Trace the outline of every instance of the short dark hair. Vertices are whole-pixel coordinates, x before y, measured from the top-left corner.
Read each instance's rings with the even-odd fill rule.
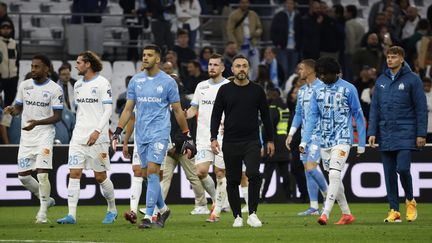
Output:
[[[224,60],[223,56],[217,53],[214,53],[210,56],[209,60],[212,59],[220,59],[221,63],[224,64]]]
[[[316,61],[312,59],[305,59],[300,62],[300,63],[305,65],[311,68],[311,69],[315,69]]]
[[[247,57],[242,54],[238,54],[235,56],[234,57],[232,60],[232,62],[233,64],[235,60],[238,59],[246,59],[250,67],[250,62],[247,58]]]
[[[95,72],[100,72],[103,68],[102,62],[99,56],[95,53],[91,51],[86,51],[81,53],[77,56],[81,56],[84,62],[89,62],[91,65],[92,70]]]
[[[58,70],[58,74],[62,73],[60,72],[66,69],[70,71],[71,71],[71,65],[68,63],[66,62],[64,63],[60,66]]]
[[[340,65],[335,58],[329,57],[322,57],[318,59],[315,65],[315,70],[318,74],[322,73],[327,74],[325,73],[335,74],[339,74],[341,71]]]
[[[349,5],[347,6],[346,7],[346,11],[350,13],[351,13],[351,17],[354,18],[356,18],[358,13],[357,7],[354,5]]]
[[[188,31],[185,29],[178,29],[177,33],[177,37],[179,37],[181,35],[188,35]]]
[[[154,50],[160,57],[161,53],[161,48],[158,46],[154,44],[150,44],[146,46],[142,49],[145,50]]]
[[[387,51],[387,54],[392,54],[399,55],[403,57],[405,57],[405,52],[403,48],[399,46],[394,46],[390,47]]]
[[[195,60],[191,60],[187,63],[190,64],[192,64],[197,68],[201,69],[201,66],[199,61]]]
[[[3,2],[0,2],[0,7],[4,7],[6,10],[7,12],[7,4]]]
[[[49,68],[51,67],[51,60],[44,54],[38,54],[32,57],[34,58],[32,58],[33,60],[36,59],[41,61],[45,65]]]

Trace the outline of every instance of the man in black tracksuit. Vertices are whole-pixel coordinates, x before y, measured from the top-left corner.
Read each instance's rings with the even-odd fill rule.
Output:
[[[237,55],[233,60],[232,71],[235,77],[234,81],[224,85],[219,89],[212,112],[211,123],[211,146],[214,153],[217,154],[221,151],[217,140],[217,136],[223,112],[225,116],[223,124],[224,128],[224,134],[222,150],[226,168],[227,190],[229,202],[235,219],[232,227],[243,227],[243,222],[241,211],[241,204],[238,187],[240,184],[242,173],[242,163],[246,164],[246,175],[249,179],[249,216],[247,222],[251,227],[261,227],[262,225],[256,214],[259,198],[260,184],[261,184],[259,168],[260,162],[260,150],[258,112],[260,113],[265,132],[264,142],[267,142],[267,151],[270,156],[274,154],[273,133],[265,92],[259,85],[254,83],[249,80],[247,75],[249,71],[249,61],[242,55]]]

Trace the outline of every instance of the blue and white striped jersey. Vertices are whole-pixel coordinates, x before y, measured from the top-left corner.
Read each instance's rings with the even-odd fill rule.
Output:
[[[302,138],[302,143],[307,143],[311,141],[312,133],[316,125],[317,121],[319,122],[321,138],[321,147],[328,148],[341,144],[353,144],[354,140],[352,118],[355,118],[359,139],[359,147],[364,147],[366,140],[366,131],[364,118],[356,88],[348,82],[339,78],[336,82],[328,85],[323,83],[317,86],[314,90],[310,103],[309,111],[307,116],[305,129]]]

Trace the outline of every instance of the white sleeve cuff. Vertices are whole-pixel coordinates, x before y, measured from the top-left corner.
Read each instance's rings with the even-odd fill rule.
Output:
[[[299,147],[301,147],[306,148],[306,144],[307,143],[303,142],[301,143],[300,143]]]
[[[292,126],[291,127],[288,134],[289,135],[293,136],[295,134],[297,130],[298,129]]]

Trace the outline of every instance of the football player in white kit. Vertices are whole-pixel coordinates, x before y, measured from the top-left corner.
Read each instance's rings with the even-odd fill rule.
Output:
[[[200,82],[197,86],[191,103],[191,107],[186,111],[186,118],[190,119],[198,114],[197,133],[196,139],[197,149],[197,154],[195,158],[195,162],[197,170],[197,174],[204,188],[211,197],[213,202],[214,209],[212,211],[208,222],[214,222],[218,220],[224,202],[226,197],[226,189],[225,166],[223,159],[223,155],[221,153],[217,155],[212,152],[210,138],[210,120],[215,99],[218,91],[221,86],[230,82],[221,75],[224,70],[224,63],[221,55],[217,54],[213,54],[209,59],[208,68],[208,72],[210,79]],[[215,191],[215,184],[212,178],[208,174],[211,163],[214,163],[214,169],[217,180],[217,186]],[[222,141],[222,136],[219,132],[218,140]]]
[[[90,169],[94,171],[95,178],[101,187],[102,193],[108,204],[107,212],[102,224],[110,224],[114,222],[117,216],[117,211],[115,203],[114,190],[113,183],[107,175],[106,171],[110,169],[110,161],[108,152],[110,139],[108,133],[109,127],[109,121],[112,111],[112,105],[111,88],[110,81],[98,74],[102,69],[102,64],[100,58],[94,53],[90,51],[86,51],[78,55],[76,66],[78,73],[84,77],[74,84],[74,94],[75,102],[78,106],[77,111],[76,123],[70,144],[69,151],[69,159],[68,163],[70,171],[70,177],[68,187],[68,205],[69,211],[68,215],[56,221],[60,224],[76,224],[76,210],[78,202],[80,190],[80,179],[82,175],[83,169]]]
[[[49,68],[51,64],[50,60],[44,55],[37,55],[32,58],[31,71],[32,78],[24,81],[19,85],[14,105],[5,108],[3,112],[14,116],[22,113],[22,118],[21,125],[22,129],[18,154],[18,178],[27,189],[40,199],[40,208],[36,217],[36,224],[48,223],[47,216],[47,209],[55,204],[54,198],[50,198],[51,187],[48,174],[52,167],[52,159],[53,143],[55,135],[55,129],[53,124],[61,120],[61,115],[63,107],[63,93],[60,86],[48,78]],[[33,170],[37,170],[37,181],[31,174]]]

